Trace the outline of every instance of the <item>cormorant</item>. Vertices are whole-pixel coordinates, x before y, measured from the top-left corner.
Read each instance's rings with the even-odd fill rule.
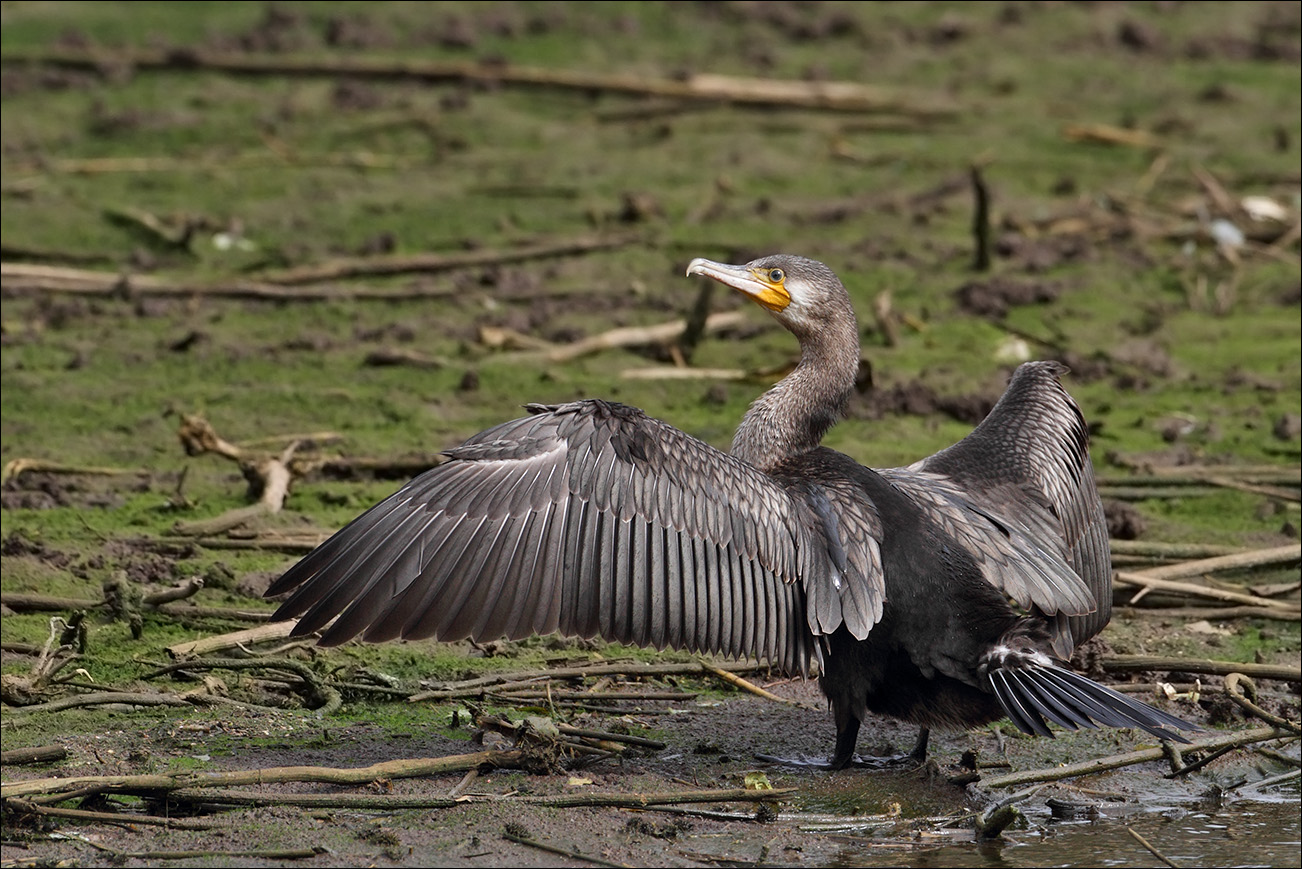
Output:
[[[294,635],[322,631],[321,644],[422,638],[487,640],[553,633],[767,660],[787,673],[806,673],[814,659],[838,730],[830,768],[851,764],[861,722],[869,711],[921,725],[912,759],[925,758],[929,727],[968,728],[1007,716],[1023,732],[1051,736],[1047,721],[1066,727],[1139,727],[1160,738],[1186,741],[1176,730],[1197,727],[1075,674],[1064,665],[1076,646],[1101,631],[1110,617],[1111,577],[1106,526],[1089,459],[1086,420],[1059,380],[1066,367],[1051,361],[1023,363],[989,416],[959,443],[905,468],[871,469],[819,443],[848,407],[860,360],[859,332],[848,293],[827,265],[803,257],[775,254],[738,266],[694,258],[686,272],[716,279],[767,309],[800,343],[801,359],[792,372],[753,402],[725,453],[635,408],[601,400],[526,406],[531,415],[490,428],[446,452],[448,458],[360,516],[288,570],[268,590],[269,597],[292,591],[272,618],[299,618]]]

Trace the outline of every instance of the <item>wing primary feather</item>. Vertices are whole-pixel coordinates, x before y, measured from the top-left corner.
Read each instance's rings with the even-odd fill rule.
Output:
[[[310,563],[301,562],[287,574],[311,570],[313,581],[302,583],[277,611],[280,617],[301,616],[295,631],[296,636],[320,629],[351,602],[367,594],[383,577],[377,573],[357,579],[356,565],[379,552],[386,552],[383,542],[392,538],[394,530],[413,520],[413,514],[406,509],[406,502],[394,496],[352,522],[327,543],[338,540],[338,545],[329,549],[328,557],[312,558]],[[387,553],[391,558],[395,553],[388,549]]]
[[[511,635],[514,640],[528,636],[536,631],[540,612],[544,610],[552,596],[557,554],[554,547],[555,527],[559,524],[558,515],[564,511],[564,504],[549,503],[534,514],[534,531],[531,545],[526,552],[520,575],[527,577],[527,585],[521,598],[520,615]]]
[[[1157,737],[1185,743],[1190,742],[1177,730],[1199,730],[1200,728],[1147,704],[1142,703],[1098,684],[1078,674],[1061,668],[1039,667],[1036,672],[1064,687],[1071,696],[1089,704],[1098,712],[1091,715],[1098,723],[1116,727],[1138,727]]]
[[[370,634],[370,628],[378,622],[390,620],[398,602],[424,593],[425,585],[419,578],[430,558],[436,558],[466,518],[441,515],[430,517],[408,514],[407,520],[422,523],[422,530],[398,552],[378,550],[372,554],[384,557],[382,572],[370,572],[367,556],[352,560],[341,560],[329,568],[338,572],[341,581],[333,596],[318,604],[318,609],[339,613],[339,617],[323,636],[321,642],[327,645],[338,644],[365,630]],[[377,629],[377,635],[390,635],[395,628],[400,635],[402,618],[396,617],[397,625]],[[311,622],[304,620],[299,623],[298,629],[310,628]],[[425,545],[431,535],[434,539],[433,545]],[[339,602],[349,597],[353,599],[347,604]],[[405,583],[399,588],[397,582],[405,578]],[[362,588],[350,588],[356,582]],[[378,561],[373,567],[382,567]]]
[[[1017,687],[1009,682],[1007,672],[1001,668],[990,672],[990,680],[996,691],[996,695],[1009,719],[1022,731],[1036,735],[1052,737],[1052,733],[1045,724],[1040,716],[1031,710],[1027,709],[1019,695]]]
[[[598,632],[601,637],[611,640],[624,640],[624,634],[621,628],[625,623],[618,613],[617,604],[619,596],[617,588],[619,566],[623,560],[620,545],[620,521],[608,506],[599,512],[600,528],[594,538],[598,549],[593,555],[596,565],[596,582],[598,593],[598,601],[596,609],[598,616]]]
[[[388,608],[393,618],[403,620],[401,636],[410,639],[420,639],[439,636],[440,624],[447,612],[447,606],[450,601],[460,601],[457,593],[466,581],[465,559],[470,547],[465,544],[489,521],[486,517],[468,517],[462,516],[440,543],[440,550],[450,550],[447,558],[433,557],[417,582],[412,584],[407,593],[395,598]]]
[[[485,638],[476,633],[476,626],[483,623],[499,600],[503,578],[496,570],[496,562],[501,557],[502,539],[513,531],[514,522],[508,517],[504,519],[483,519],[482,524],[470,538],[459,559],[460,565],[449,581],[444,599],[446,603],[438,620],[435,636],[452,641],[468,638],[477,640]]]
[[[544,542],[538,561],[540,581],[536,581],[538,592],[532,626],[533,632],[544,636],[560,630],[563,595],[567,532],[572,520],[570,515],[576,499],[568,496],[551,510],[546,526]]]
[[[517,563],[534,514],[527,513],[521,516],[507,517],[490,557],[480,569],[482,578],[479,585],[486,588],[477,607],[480,611],[479,617],[471,628],[471,637],[492,640],[504,637],[509,626],[516,617],[516,599],[526,581],[519,576]]]
[[[529,635],[526,629],[522,635],[520,625],[530,610],[528,602],[533,594],[536,579],[532,566],[540,547],[538,527],[544,521],[542,513],[531,511],[521,516],[520,529],[510,558],[502,567],[503,572],[508,578],[503,598],[496,608],[500,613],[500,620],[484,624],[480,635],[488,635],[491,629],[498,636],[513,640]]]
[[[1015,669],[1007,670],[1007,677],[1019,684],[1024,698],[1039,712],[1052,721],[1067,729],[1075,731],[1082,725],[1092,727],[1096,725],[1086,717],[1082,718],[1077,710],[1064,703],[1051,692],[1047,690],[1028,672]]]

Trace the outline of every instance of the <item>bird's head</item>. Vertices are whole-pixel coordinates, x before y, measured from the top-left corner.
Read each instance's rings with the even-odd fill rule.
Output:
[[[704,275],[736,290],[766,309],[782,324],[798,335],[812,329],[817,329],[828,320],[832,312],[849,312],[849,299],[844,287],[833,271],[821,262],[794,255],[778,254],[763,257],[742,265],[724,264],[702,258],[693,259],[686,270],[688,275]]]

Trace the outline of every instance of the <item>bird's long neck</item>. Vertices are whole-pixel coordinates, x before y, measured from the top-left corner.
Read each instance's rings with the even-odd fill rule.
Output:
[[[737,429],[731,450],[734,455],[765,471],[771,471],[785,459],[815,449],[827,431],[843,416],[855,383],[860,357],[857,326],[851,313],[847,321],[827,323],[820,329],[800,336],[802,351],[800,362],[792,372],[753,402]]]

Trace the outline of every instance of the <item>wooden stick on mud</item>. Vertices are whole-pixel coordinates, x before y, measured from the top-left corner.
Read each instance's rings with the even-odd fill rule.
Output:
[[[5,766],[59,761],[64,759],[67,755],[67,749],[60,745],[48,745],[17,749],[0,752],[0,765]]]
[[[665,344],[678,340],[689,327],[685,320],[675,320],[665,323],[643,327],[623,327],[610,330],[584,339],[537,353],[548,362],[565,362],[604,350],[643,345]],[[738,327],[749,319],[743,311],[712,313],[705,321],[705,331],[711,333]]]
[[[1290,563],[1302,560],[1302,544],[1290,544],[1284,546],[1241,552],[1158,567],[1127,575],[1137,575],[1143,579],[1158,579],[1167,580],[1223,571]]]
[[[3,470],[2,480],[5,482],[29,472],[38,472],[74,475],[107,476],[150,476],[152,472],[145,469],[129,469],[100,466],[83,466],[32,458],[17,458],[6,463]]]
[[[1268,712],[1253,702],[1239,689],[1241,683],[1246,690],[1246,694],[1256,697],[1256,687],[1252,680],[1238,672],[1234,672],[1225,677],[1224,688],[1227,695],[1238,705],[1250,714],[1267,723],[1279,728],[1290,730],[1295,734],[1302,735],[1302,727],[1297,723]]]
[[[23,612],[40,611],[58,611],[95,609],[113,605],[106,597],[99,600],[67,598],[25,593],[6,593],[0,599],[4,605],[15,611]],[[193,577],[179,585],[143,596],[141,603],[147,607],[155,607],[162,611],[166,611],[162,605],[191,597],[202,589],[204,585],[202,577]]]
[[[1115,556],[1119,554],[1166,560],[1177,559],[1187,560],[1239,554],[1245,551],[1241,548],[1215,545],[1171,543],[1113,539],[1109,541],[1110,552]]]
[[[661,366],[624,369],[619,373],[623,379],[643,381],[669,380],[676,381],[699,380],[722,381],[740,381],[762,379],[760,374],[739,369],[701,368],[665,365]]]
[[[309,766],[274,767],[264,769],[108,776],[86,776],[36,779],[0,784],[0,798],[27,797],[52,797],[55,803],[65,794],[90,788],[101,793],[164,793],[178,789],[232,787],[298,782],[315,782],[345,785],[366,785],[376,780],[423,777],[467,770],[481,766],[513,768],[521,761],[524,752],[490,750],[446,757],[392,760],[358,768],[340,768]]]
[[[988,788],[1019,786],[1034,782],[1058,781],[1069,778],[1112,770],[1126,766],[1163,759],[1165,755],[1162,748],[1157,747],[1045,769],[1018,772],[982,780],[981,784]],[[1272,727],[1268,727],[1213,736],[1181,747],[1182,751],[1186,753],[1197,750],[1213,750],[1226,747],[1235,748],[1266,740],[1289,736],[1288,731]]]
[[[776,695],[734,674],[724,670],[702,660],[699,665],[703,671],[710,673],[722,679],[726,682],[742,690],[771,701],[807,708],[813,708],[796,700]]]
[[[1093,124],[1077,124],[1067,125],[1063,131],[1064,137],[1070,141],[1097,143],[1140,148],[1161,148],[1163,143],[1159,138],[1145,131],[1119,127],[1106,124],[1097,123]]]
[[[1113,576],[1116,582],[1138,586],[1144,589],[1132,599],[1132,603],[1149,590],[1162,590],[1256,606],[1292,611],[1298,609],[1297,604],[1279,601],[1264,597],[1194,584],[1172,581],[1177,577],[1197,576],[1213,572],[1288,563],[1302,559],[1302,543],[1219,556],[1157,567],[1141,571],[1116,571]]]
[[[261,282],[277,285],[296,285],[331,281],[343,278],[369,277],[416,273],[431,273],[582,254],[625,246],[638,240],[637,236],[626,234],[615,236],[590,236],[560,241],[541,242],[512,249],[493,249],[465,251],[445,254],[431,253],[359,257],[333,260],[323,263],[261,273],[258,277]]]
[[[1180,867],[1169,859],[1144,838],[1143,836],[1127,825],[1126,828],[1127,832],[1143,846],[1147,850],[1160,860],[1164,864],[1172,869],[1180,869]]]
[[[628,661],[580,666],[551,668],[544,671],[533,670],[492,674],[458,682],[448,683],[438,688],[416,694],[409,698],[411,703],[429,700],[444,700],[478,696],[486,690],[499,690],[505,684],[538,680],[540,677],[555,680],[607,676],[636,676],[699,675],[701,671],[700,663],[648,663]],[[754,672],[768,669],[765,665],[749,662],[713,661],[711,665],[730,672]]]
[[[8,799],[5,808],[14,810],[20,814],[24,813],[98,823],[125,825],[149,825],[164,826],[170,829],[193,830],[207,830],[220,829],[223,825],[199,820],[163,818],[131,812],[105,812],[45,806],[21,799]]]
[[[1104,670],[1111,673],[1162,670],[1215,675],[1226,675],[1237,673],[1253,677],[1295,682],[1302,682],[1302,668],[1289,666],[1188,658],[1139,655],[1112,655],[1102,659],[1101,664]]]
[[[686,803],[751,802],[768,802],[795,793],[797,788],[780,788],[762,791],[750,789],[704,790],[658,793],[632,792],[547,795],[486,796],[465,794],[455,797],[423,797],[404,795],[346,794],[297,794],[271,793],[261,790],[226,790],[194,787],[169,791],[168,798],[173,801],[251,806],[284,805],[311,808],[345,808],[387,811],[410,808],[450,808],[470,803],[523,804],[563,808],[610,807],[637,809]],[[519,754],[517,752],[494,752],[499,755]],[[461,772],[457,769],[443,772]]]
[[[164,70],[186,72],[210,69],[232,75],[258,75],[393,80],[476,82],[499,86],[538,87],[579,91],[585,94],[605,92],[693,101],[724,102],[760,106],[781,106],[856,113],[881,112],[927,118],[951,116],[957,112],[951,99],[940,94],[882,87],[848,81],[778,80],[695,73],[684,78],[663,78],[550,69],[497,62],[457,61],[406,61],[343,55],[316,58],[206,51],[190,48],[183,52],[150,50],[114,53],[110,59],[98,52],[69,49],[29,51],[5,51],[3,63],[39,63],[100,72],[106,64],[143,71]]]
[[[222,279],[205,283],[155,276],[19,263],[0,263],[0,286],[7,292],[73,293],[83,295],[188,297],[195,296],[218,296],[259,299],[300,300],[345,298],[370,299],[417,298],[448,295],[446,287],[377,288],[336,283],[341,278],[388,276],[416,273],[433,273],[589,253],[624,246],[639,240],[637,235],[627,234],[610,236],[587,236],[526,244],[517,248],[489,249],[442,254],[434,253],[350,258],[268,272],[255,279]]]
[[[166,648],[169,655],[176,659],[185,659],[234,648],[243,649],[256,643],[287,638],[297,623],[293,620],[270,623],[261,626],[174,644]]]
[[[195,456],[211,452],[237,462],[249,485],[249,495],[258,499],[254,504],[228,511],[219,516],[203,520],[176,522],[173,528],[181,535],[202,536],[230,530],[260,516],[280,512],[288,494],[293,475],[289,464],[300,443],[292,440],[278,455],[255,454],[221,438],[210,423],[197,415],[183,414],[178,435],[188,456]]]
[[[1169,608],[1139,607],[1116,607],[1113,611],[1115,616],[1124,613],[1130,616],[1143,616],[1167,618],[1184,618],[1214,620],[1225,620],[1239,618],[1249,618],[1270,619],[1282,621],[1302,621],[1302,611],[1250,606],[1226,607],[1173,607]]]
[[[591,856],[578,851],[542,842],[512,831],[509,824],[507,829],[503,834],[503,839],[518,844],[537,849],[571,859],[587,862],[600,866],[617,868],[628,867],[629,864],[612,862],[599,857]]]

